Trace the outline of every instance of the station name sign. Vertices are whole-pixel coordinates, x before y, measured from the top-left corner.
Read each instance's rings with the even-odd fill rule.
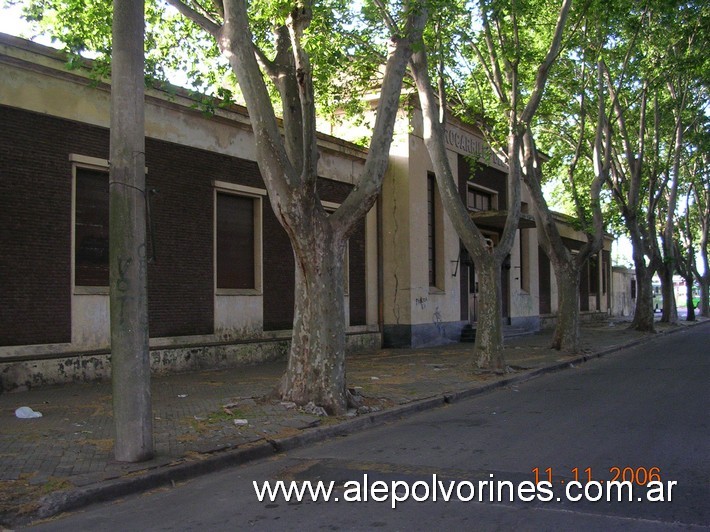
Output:
[[[465,155],[475,156],[481,163],[507,171],[507,164],[497,155],[493,151],[483,139],[469,134],[464,133],[456,129],[447,128],[445,132],[445,141],[446,145]]]

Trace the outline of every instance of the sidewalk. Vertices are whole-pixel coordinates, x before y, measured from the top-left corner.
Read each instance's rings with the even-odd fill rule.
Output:
[[[437,406],[502,385],[518,382],[540,373],[565,368],[631,344],[652,340],[655,336],[628,330],[625,323],[601,322],[582,326],[582,353],[572,356],[549,349],[551,331],[506,339],[506,363],[517,371],[504,376],[475,372],[471,363],[473,344],[454,344],[442,347],[415,349],[385,349],[348,356],[347,363],[348,384],[364,397],[364,406],[344,417],[320,417],[268,397],[285,368],[285,362],[153,378],[152,385],[156,458],[140,464],[116,463],[112,457],[113,430],[110,382],[65,385],[0,395],[0,524],[15,525],[87,504],[173,483],[208,471],[262,457],[335,435],[352,432],[413,412]],[[36,419],[17,419],[13,413],[20,406],[28,406],[44,415]],[[684,322],[677,326],[658,325],[658,332],[665,334],[682,330],[690,325]],[[700,317],[699,326],[706,326],[710,321]]]

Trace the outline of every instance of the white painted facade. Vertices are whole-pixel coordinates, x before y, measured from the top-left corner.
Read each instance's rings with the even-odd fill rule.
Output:
[[[459,341],[461,330],[468,323],[475,325],[476,295],[462,287],[461,276],[469,273],[460,259],[460,241],[437,195],[435,211],[436,279],[434,286],[429,283],[427,176],[435,172],[423,140],[421,111],[413,98],[407,111],[400,112],[390,153],[390,162],[383,186],[381,204],[382,216],[383,336],[385,346],[420,346]],[[549,312],[541,312],[540,251],[536,229],[517,230],[510,256],[509,268],[503,270],[506,313],[503,324],[531,331],[552,325],[557,311],[557,284],[551,268],[547,298],[551,307]],[[505,187],[507,165],[486,143],[481,134],[474,128],[453,119],[448,121],[445,139],[449,162],[454,178],[469,168],[460,168],[464,158],[475,157],[479,163],[497,171],[501,187]],[[605,282],[600,267],[597,282],[598,287],[606,286],[606,293],[585,295],[583,317],[595,314],[605,314],[609,312],[610,269]],[[558,227],[563,238],[578,242],[586,241],[585,236],[574,229],[564,216],[558,216]],[[333,134],[349,138],[363,137],[367,132],[366,125],[357,127],[346,124],[332,126]],[[506,201],[492,188],[476,184],[475,180],[466,185],[493,195],[493,210]],[[521,184],[521,198],[524,213],[532,214],[532,201],[525,185]],[[611,247],[611,236],[604,237],[604,250],[608,253]]]

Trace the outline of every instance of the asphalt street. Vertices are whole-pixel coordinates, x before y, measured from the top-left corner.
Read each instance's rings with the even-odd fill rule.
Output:
[[[392,424],[312,446],[116,502],[98,505],[36,526],[37,530],[371,530],[469,529],[474,530],[653,530],[710,528],[710,353],[707,327],[697,327],[566,370],[407,418]],[[254,480],[260,489],[266,480],[335,482],[331,501],[286,501],[282,495],[274,501],[256,499]],[[583,500],[586,487],[592,499],[616,476],[634,482],[631,501],[613,502]],[[646,478],[660,479],[665,501],[653,502],[647,500]],[[537,472],[538,480],[551,481],[549,494],[533,484]],[[411,498],[392,507],[394,496],[403,498],[409,490]],[[417,497],[428,499],[422,503],[411,499],[412,489]],[[573,484],[591,477],[594,483]],[[452,500],[442,501],[448,489]]]

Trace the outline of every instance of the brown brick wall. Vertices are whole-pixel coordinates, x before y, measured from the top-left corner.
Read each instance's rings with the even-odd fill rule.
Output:
[[[149,326],[151,336],[156,337],[201,334],[212,334],[214,318],[213,289],[213,179],[224,179],[224,174],[229,171],[230,159],[205,151],[146,138],[147,187],[159,190],[151,198],[152,223],[155,231],[155,261],[148,267],[149,307]]]
[[[293,323],[294,291],[294,261],[293,254],[287,234],[280,225],[269,204],[264,210],[264,330],[277,330],[290,329]],[[350,325],[364,325],[366,321],[365,230],[364,220],[350,240]],[[321,200],[340,204],[352,188],[348,184],[325,179],[319,179],[318,190]]]
[[[0,345],[71,342],[71,170],[70,153],[108,159],[109,134],[107,129],[12,108],[0,105],[0,220]],[[155,262],[149,265],[149,324],[152,337],[203,334],[212,334],[214,320],[213,265],[213,181],[217,180],[264,188],[257,165],[253,162],[153,139],[146,139],[147,187],[159,190],[151,199],[152,220],[155,231]],[[266,329],[290,328],[293,314],[293,257],[288,239],[265,199],[264,204],[264,316]],[[351,240],[350,284],[351,302],[351,324],[365,323],[364,223]],[[352,187],[343,183],[321,179],[319,189],[323,201],[341,202]]]
[[[68,156],[71,152],[107,158],[108,131],[0,105],[0,227],[0,345],[15,345],[71,342],[70,306],[71,192],[72,187],[71,166]]]
[[[214,267],[213,251],[214,247],[214,180],[256,187],[264,187],[256,163],[208,151],[146,138],[146,165],[148,169],[147,181],[149,188],[158,188],[158,193],[153,195],[151,206],[155,231],[155,262],[149,266],[149,311],[151,336],[156,337],[202,334],[211,334],[214,330],[214,291],[213,287]]]
[[[264,330],[274,330],[291,329],[293,321],[294,293],[294,259],[288,236],[279,223],[268,201],[265,199],[263,211],[263,308]]]

